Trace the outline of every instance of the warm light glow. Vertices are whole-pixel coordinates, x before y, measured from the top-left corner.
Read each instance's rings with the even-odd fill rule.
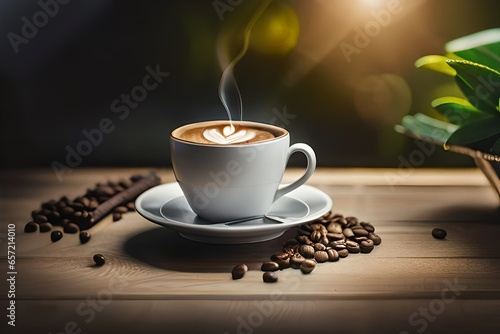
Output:
[[[364,6],[372,8],[376,8],[380,6],[381,4],[381,0],[360,0]]]
[[[289,52],[296,46],[300,31],[299,22],[297,15],[292,7],[285,3],[274,3],[265,11],[260,19],[256,23],[251,36],[250,46],[256,51],[269,54],[285,54]]]

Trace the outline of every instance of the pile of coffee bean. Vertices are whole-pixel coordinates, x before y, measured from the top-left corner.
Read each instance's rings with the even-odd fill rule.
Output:
[[[308,274],[312,272],[318,263],[331,262],[335,262],[342,258],[346,258],[349,254],[362,253],[370,253],[375,247],[381,243],[381,237],[375,233],[375,228],[371,223],[360,221],[356,217],[350,216],[346,217],[340,214],[335,214],[330,211],[322,217],[314,221],[299,226],[297,235],[295,239],[289,239],[284,242],[282,250],[274,254],[270,257],[270,261],[265,261],[260,268],[264,272],[263,277],[263,281],[267,283],[277,282],[278,278],[276,271],[289,268],[298,269],[304,274]]]
[[[63,228],[64,233],[74,234],[79,233],[80,243],[85,243],[89,241],[91,236],[88,230],[100,220],[111,213],[113,221],[119,221],[124,213],[135,211],[134,202],[138,195],[144,191],[160,183],[160,178],[154,173],[151,174],[146,176],[140,175],[134,175],[127,179],[122,179],[116,182],[112,181],[105,183],[97,183],[93,189],[88,189],[84,195],[71,199],[66,196],[62,196],[58,201],[53,199],[42,203],[40,207],[31,213],[32,220],[25,225],[24,232],[35,232],[38,230],[43,233],[51,231],[54,226],[59,226]],[[51,232],[51,240],[55,242],[61,239],[64,235],[59,229]]]

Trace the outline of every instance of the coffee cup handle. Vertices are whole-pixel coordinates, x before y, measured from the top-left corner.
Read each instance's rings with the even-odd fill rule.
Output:
[[[302,143],[296,143],[289,147],[285,167],[291,155],[297,152],[303,153],[306,157],[307,161],[307,165],[305,173],[298,179],[294,182],[283,187],[278,189],[275,195],[274,200],[275,201],[287,193],[292,191],[304,184],[312,175],[316,167],[316,156],[314,151],[309,145]]]

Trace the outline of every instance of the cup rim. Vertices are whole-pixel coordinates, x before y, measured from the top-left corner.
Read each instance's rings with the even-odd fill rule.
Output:
[[[171,140],[196,146],[219,147],[244,147],[249,146],[260,145],[278,140],[287,137],[290,133],[285,129],[276,125],[253,121],[237,121],[233,120],[232,123],[234,124],[251,126],[253,125],[264,129],[269,128],[274,129],[273,133],[282,132],[282,134],[273,138],[260,141],[252,143],[248,143],[220,144],[211,144],[194,142],[179,138],[176,134],[177,132],[191,128],[203,126],[205,124],[214,124],[212,123],[220,124],[222,123],[227,124],[231,121],[228,120],[214,120],[210,121],[204,121],[189,123],[178,127],[171,131],[170,136]]]

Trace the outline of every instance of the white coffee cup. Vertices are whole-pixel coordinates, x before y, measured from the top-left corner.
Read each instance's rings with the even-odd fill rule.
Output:
[[[298,143],[290,146],[290,137],[288,131],[277,126],[254,122],[232,122],[236,125],[259,128],[274,133],[276,138],[253,143],[235,144],[226,145],[199,143],[179,138],[184,131],[198,127],[211,126],[215,124],[229,124],[228,121],[210,121],[190,124],[178,128],[172,131],[170,138],[172,163],[175,176],[192,210],[203,219],[213,222],[220,222],[237,220],[265,215],[277,199],[305,183],[314,172],[316,165],[316,157],[312,148],[306,144]],[[289,158],[295,152],[302,152],[307,157],[307,167],[305,173],[293,183],[279,187]]]

